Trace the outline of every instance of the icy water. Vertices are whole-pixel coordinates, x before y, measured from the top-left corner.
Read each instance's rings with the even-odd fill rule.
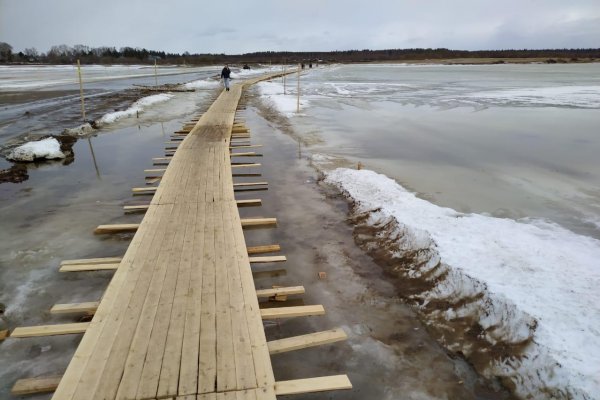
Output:
[[[284,116],[279,123],[303,145],[314,165],[325,172],[325,182],[338,188],[352,203],[350,214],[356,243],[397,278],[400,290],[448,349],[466,356],[483,375],[501,377],[521,396],[539,398],[597,398],[600,388],[600,297],[596,288],[600,283],[600,135],[600,64],[531,65],[450,66],[430,65],[368,65],[324,67],[302,72],[300,112],[296,108],[296,77],[276,81],[259,84],[264,103]],[[364,170],[356,172],[359,162]]]

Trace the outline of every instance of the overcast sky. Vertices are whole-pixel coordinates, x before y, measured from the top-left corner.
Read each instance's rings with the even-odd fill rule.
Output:
[[[427,47],[475,50],[481,49],[528,48],[600,48],[600,0],[388,0],[384,1],[332,0],[244,0],[240,1],[196,0],[0,0],[0,41],[10,43],[17,52],[31,46],[43,53],[56,44],[123,47],[127,46],[181,53],[222,53],[233,54],[258,51],[315,51]]]

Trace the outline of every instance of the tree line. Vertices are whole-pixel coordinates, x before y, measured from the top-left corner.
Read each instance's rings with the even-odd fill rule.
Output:
[[[52,46],[46,53],[39,52],[34,46],[15,53],[11,44],[0,42],[0,63],[23,63],[68,64],[73,63],[78,59],[84,64],[153,64],[156,60],[163,64],[182,64],[199,65],[221,63],[253,63],[286,62],[290,63],[311,61],[318,62],[375,62],[396,61],[489,58],[497,59],[540,58],[574,61],[581,60],[600,60],[600,49],[516,49],[471,51],[440,48],[421,48],[374,50],[369,49],[320,52],[303,52],[269,51],[230,55],[225,54],[171,53],[136,47],[122,47],[118,50],[114,47],[92,47],[84,45],[69,46],[64,44]]]

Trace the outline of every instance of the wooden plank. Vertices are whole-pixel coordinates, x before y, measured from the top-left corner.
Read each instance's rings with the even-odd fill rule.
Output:
[[[168,161],[172,160],[173,157],[156,157],[152,158],[152,161]]]
[[[271,355],[291,351],[342,341],[347,339],[347,335],[340,327],[335,329],[319,332],[271,341],[267,342],[268,347]]]
[[[44,325],[28,327],[19,327],[14,329],[11,333],[11,338],[22,338],[48,336],[70,334],[84,333],[91,323],[87,322],[81,322],[79,323],[72,323],[49,325]]]
[[[307,306],[283,307],[261,309],[260,311],[262,319],[270,319],[289,318],[307,316],[313,316],[324,315],[325,311],[322,305],[311,305]]]
[[[277,252],[281,250],[281,249],[280,245],[276,244],[272,245],[253,246],[247,247],[247,251],[248,255],[259,254],[269,253],[273,252]]]
[[[99,264],[105,264],[120,263],[123,257],[105,257],[103,258],[95,258],[81,259],[65,260],[61,261],[60,265],[63,266],[88,264],[86,265]]]
[[[241,152],[239,153],[232,153],[231,152],[230,157],[261,157],[264,155],[254,152]]]
[[[126,232],[134,232],[138,230],[140,224],[108,224],[106,225],[99,225],[94,231],[95,234],[106,234]]]
[[[261,256],[257,257],[249,257],[249,262],[252,263],[268,263],[279,262],[283,262],[287,261],[287,260],[286,256]]]
[[[248,163],[246,164],[241,164],[231,165],[231,168],[242,168],[255,167],[259,167],[262,165],[259,163]]]
[[[164,172],[167,170],[165,169],[145,169],[144,172],[147,173],[157,173]]]
[[[231,144],[230,147],[230,149],[245,148],[259,148],[264,146],[262,144],[246,145],[239,145]]]
[[[156,192],[157,188],[155,187],[134,187],[136,188],[132,188],[132,192],[135,193],[144,193],[149,192],[147,193],[152,193]]]
[[[268,185],[268,182],[247,182],[243,183],[235,183],[234,182],[233,187],[242,187],[261,186]]]
[[[117,270],[120,264],[121,263],[116,263],[94,264],[84,264],[64,265],[59,268],[59,272],[84,272],[88,271],[111,270]]]
[[[334,376],[327,376],[314,378],[300,379],[276,382],[275,387],[275,392],[277,396],[288,395],[336,390],[347,390],[352,389],[352,385],[346,375],[338,375]]]
[[[252,271],[252,275],[254,279],[269,278],[278,277],[287,275],[287,270],[285,269],[270,269],[272,270]]]
[[[49,393],[55,391],[59,384],[62,377],[62,376],[50,376],[33,378],[21,379],[16,381],[11,390],[11,394],[14,396],[19,396],[43,393]]]
[[[148,204],[144,204],[146,205],[133,205],[125,206],[123,207],[124,211],[130,211],[128,212],[139,211],[146,211],[151,206]]]
[[[270,227],[277,226],[277,219],[275,218],[246,218],[239,221],[241,221],[241,225],[243,228],[250,227]]]
[[[245,200],[236,200],[236,203],[238,207],[239,207],[260,206],[262,204],[261,199],[249,199]]]
[[[256,290],[256,294],[258,298],[266,298],[276,296],[282,296],[298,294],[304,294],[305,290],[303,286],[295,286],[291,287],[282,287],[267,289],[260,289]]]
[[[71,303],[69,304],[55,304],[50,310],[50,314],[61,314],[80,313],[84,313],[93,314],[97,309],[99,305],[99,300],[94,302]]]

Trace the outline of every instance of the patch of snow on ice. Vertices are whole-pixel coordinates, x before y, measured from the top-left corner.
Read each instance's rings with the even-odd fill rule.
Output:
[[[513,304],[519,309],[539,321],[533,340],[548,350],[549,354],[561,364],[569,381],[564,384],[597,396],[600,391],[600,283],[600,241],[573,233],[553,223],[539,220],[510,220],[475,214],[463,214],[449,208],[440,207],[417,197],[386,176],[367,170],[355,170],[340,168],[329,173],[325,181],[340,187],[364,209],[379,209],[378,214],[389,216],[418,232],[425,232],[434,240],[442,261],[454,270],[485,284],[490,295]],[[460,282],[454,287],[435,287],[430,294],[432,298],[444,297],[446,292],[461,290]],[[509,332],[513,327],[497,327],[497,334],[523,336],[527,332]],[[480,321],[484,326],[495,321]]]
[[[20,161],[33,161],[36,159],[61,159],[65,158],[65,154],[60,149],[60,144],[56,138],[47,138],[42,140],[33,142],[29,142],[13,149],[7,157],[9,160]]]
[[[257,84],[263,97],[279,112],[287,116],[297,115],[297,99],[295,86],[288,84],[286,90],[286,95],[283,91],[283,85],[280,79],[276,81],[271,81],[261,82]],[[308,105],[308,101],[304,98],[301,97],[300,105],[301,109]]]
[[[138,112],[142,112],[144,108],[152,105],[158,103],[170,100],[175,95],[162,93],[158,94],[149,96],[142,98],[135,102],[127,109],[123,111],[119,111],[106,114],[96,121],[99,126],[116,122],[118,120],[123,118],[135,116]]]
[[[184,86],[187,89],[211,89],[216,87],[219,85],[219,81],[212,79],[200,79],[202,80],[198,80],[186,83]]]

